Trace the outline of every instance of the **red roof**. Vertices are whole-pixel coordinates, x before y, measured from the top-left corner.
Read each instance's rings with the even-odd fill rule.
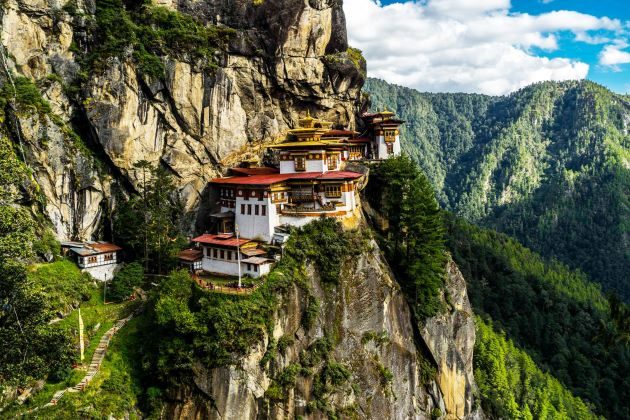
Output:
[[[202,251],[198,249],[185,249],[187,250],[180,251],[177,255],[179,259],[186,261],[190,261],[192,262],[201,260],[203,255]]]
[[[122,248],[114,244],[110,243],[102,242],[98,242],[100,243],[90,243],[89,246],[90,247],[97,251],[98,253],[102,253],[111,252],[122,250]]]
[[[215,178],[210,182],[217,184],[246,185],[252,185],[265,186],[281,182],[295,180],[338,180],[357,179],[364,175],[359,173],[348,171],[329,171],[327,172],[308,172],[281,174],[259,175],[255,175],[244,177],[235,177]]]
[[[279,173],[279,169],[268,167],[239,168],[230,168],[231,173],[237,176],[262,175],[263,174],[275,174]]]
[[[207,234],[202,235],[192,239],[193,242],[198,242],[204,244],[223,246],[230,247],[236,247],[251,242],[251,240],[242,238],[237,239],[236,237],[232,236],[223,235]]]

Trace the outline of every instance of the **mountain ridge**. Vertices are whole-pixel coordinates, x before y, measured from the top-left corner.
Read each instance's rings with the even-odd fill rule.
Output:
[[[630,210],[627,192],[630,188],[630,105],[625,98],[589,81],[542,82],[502,97],[473,94],[444,94],[422,93],[369,78],[363,89],[370,94],[373,107],[388,107],[398,112],[408,122],[403,129],[403,149],[417,161],[432,181],[442,206],[474,222],[515,236],[527,246],[550,258],[557,258],[588,273],[591,278],[628,299],[630,295],[630,286],[624,275],[630,265]]]

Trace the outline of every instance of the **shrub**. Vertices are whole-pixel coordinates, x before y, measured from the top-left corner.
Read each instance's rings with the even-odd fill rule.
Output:
[[[109,295],[110,299],[115,300],[122,300],[130,296],[135,288],[140,286],[143,282],[144,278],[144,268],[138,263],[134,262],[124,266],[115,276],[111,284]]]

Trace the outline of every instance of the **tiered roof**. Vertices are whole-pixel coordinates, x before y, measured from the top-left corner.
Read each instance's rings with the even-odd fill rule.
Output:
[[[357,179],[364,175],[359,173],[348,171],[329,171],[327,172],[306,172],[279,174],[242,176],[236,176],[221,178],[214,178],[211,182],[215,184],[243,185],[268,186],[274,184],[288,181],[309,180],[340,180]]]
[[[250,239],[240,238],[237,239],[234,235],[230,234],[204,234],[192,239],[193,242],[209,245],[214,245],[228,247],[234,247],[241,246],[248,243],[252,242]]]

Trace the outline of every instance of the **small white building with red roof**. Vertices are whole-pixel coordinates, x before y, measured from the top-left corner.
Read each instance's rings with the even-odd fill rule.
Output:
[[[209,273],[223,275],[236,276],[241,275],[256,278],[263,276],[269,273],[272,265],[275,261],[266,257],[267,252],[259,247],[258,243],[249,239],[238,238],[233,234],[204,234],[197,237],[192,240],[202,250],[201,269]]]
[[[103,281],[112,279],[118,267],[118,253],[123,249],[112,243],[100,241],[98,242],[62,242],[61,245],[63,251],[74,259],[81,270],[90,274],[94,279]]]

